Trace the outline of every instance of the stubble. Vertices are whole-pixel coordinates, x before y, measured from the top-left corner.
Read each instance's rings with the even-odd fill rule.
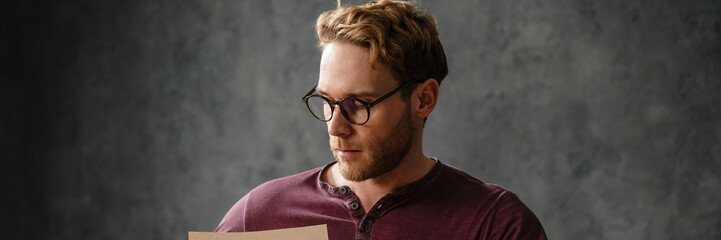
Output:
[[[413,140],[414,132],[411,123],[411,118],[410,109],[407,109],[405,114],[394,126],[391,131],[386,132],[384,136],[378,140],[364,144],[363,148],[368,154],[370,158],[363,162],[357,163],[361,165],[354,169],[342,162],[345,161],[334,155],[339,164],[341,176],[350,181],[358,182],[378,177],[387,173],[399,166],[403,159],[409,152]]]

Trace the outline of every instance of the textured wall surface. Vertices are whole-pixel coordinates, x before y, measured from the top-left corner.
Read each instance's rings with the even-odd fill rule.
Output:
[[[334,1],[259,0],[255,1],[76,1],[57,3],[30,1],[11,3],[1,10],[0,137],[6,219],[13,219],[8,237],[38,239],[185,239],[188,231],[212,231],[229,208],[250,189],[268,180],[300,172],[332,161],[324,125],[310,116],[299,98],[317,81],[319,58],[313,28],[318,13],[334,8]],[[481,179],[510,188],[537,214],[551,239],[721,239],[721,1],[564,0],[552,1],[423,1],[423,5],[437,17],[451,72],[441,87],[440,102],[425,128],[424,151]]]

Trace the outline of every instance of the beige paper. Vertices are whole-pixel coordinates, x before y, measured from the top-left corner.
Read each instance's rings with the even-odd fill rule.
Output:
[[[297,240],[328,240],[327,227],[324,223],[323,225],[319,225],[295,228],[280,229],[274,230],[250,232],[217,233],[213,232],[189,232],[189,240],[286,240],[290,239]]]

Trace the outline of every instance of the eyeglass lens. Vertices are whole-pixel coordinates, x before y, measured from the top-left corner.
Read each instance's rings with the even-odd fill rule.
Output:
[[[366,109],[364,104],[354,99],[346,99],[341,102],[342,108],[345,112],[349,120],[355,123],[365,123],[368,118],[368,112]]]
[[[368,119],[368,111],[363,103],[356,99],[343,99],[339,104],[341,107],[342,113],[345,115],[346,119],[354,123],[359,124],[365,123]],[[312,96],[307,100],[309,108],[314,116],[320,120],[325,121],[329,121],[333,117],[333,113],[334,105],[330,103],[324,99],[318,96]]]

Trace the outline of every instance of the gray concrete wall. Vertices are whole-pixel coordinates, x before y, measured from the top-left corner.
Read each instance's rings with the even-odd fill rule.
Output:
[[[332,161],[324,125],[311,117],[299,99],[317,80],[319,58],[313,28],[316,15],[335,6],[332,0],[299,1],[130,1],[66,1],[62,4],[27,1],[10,4],[2,10],[2,63],[0,137],[2,143],[4,210],[11,221],[9,236],[36,239],[185,239],[187,230],[212,231],[231,205],[252,188],[268,180],[313,168]],[[721,1],[562,0],[558,1],[490,1],[424,1],[423,5],[437,17],[451,72],[441,88],[440,102],[425,128],[425,152],[480,178],[510,188],[538,215],[551,239],[721,239],[721,19]]]

